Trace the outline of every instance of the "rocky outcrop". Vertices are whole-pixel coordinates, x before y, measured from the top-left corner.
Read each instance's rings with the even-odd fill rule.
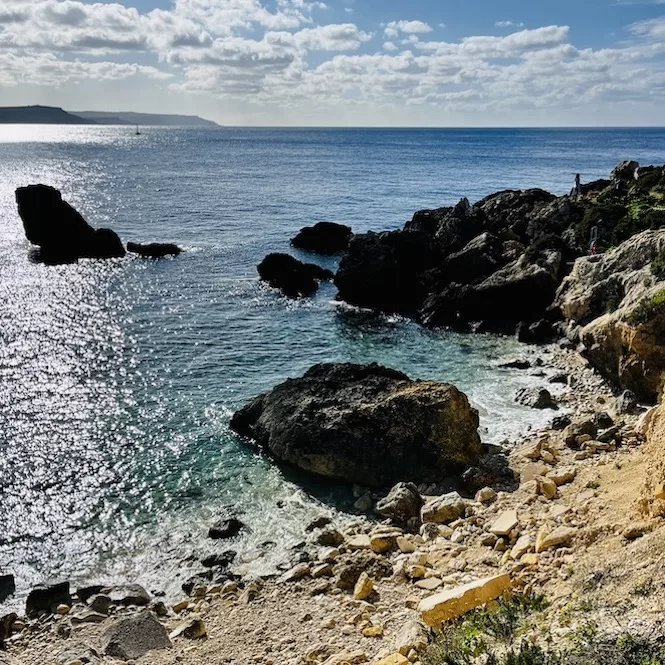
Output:
[[[324,364],[314,366],[301,378],[288,380],[253,400],[233,416],[230,426],[234,431],[253,440],[264,450],[277,459],[309,472],[332,479],[372,486],[385,486],[401,481],[436,482],[475,463],[481,456],[482,448],[478,434],[478,415],[470,406],[465,395],[449,384],[427,381],[413,381],[403,373],[377,365]]]
[[[339,254],[347,249],[353,235],[352,229],[348,226],[332,222],[318,222],[314,226],[302,228],[296,236],[291,240],[291,244],[297,248],[325,255]]]
[[[266,256],[257,267],[260,278],[274,288],[278,289],[287,296],[294,298],[313,295],[318,289],[319,281],[332,279],[334,273],[315,264],[304,263],[287,254],[279,253],[273,253]]]
[[[616,384],[635,393],[640,400],[653,402],[658,399],[665,380],[665,341],[663,334],[665,323],[665,282],[651,270],[651,264],[665,249],[665,230],[644,232],[634,236],[615,249],[601,256],[577,259],[570,275],[564,280],[557,294],[556,303],[567,322],[567,335],[575,341],[581,343],[583,353],[597,369]]]
[[[146,258],[160,258],[168,256],[177,256],[184,250],[172,243],[147,243],[145,244],[133,242],[127,242],[127,251]]]
[[[82,258],[111,258],[125,256],[125,249],[116,233],[109,229],[94,229],[85,220],[70,204],[63,200],[60,192],[55,188],[40,184],[17,188],[16,195],[18,209],[28,241],[40,248],[39,259],[45,262],[70,262]]]

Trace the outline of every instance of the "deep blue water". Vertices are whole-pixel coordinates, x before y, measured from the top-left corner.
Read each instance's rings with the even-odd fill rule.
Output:
[[[288,240],[301,226],[325,219],[348,223],[357,231],[400,227],[418,209],[452,204],[463,195],[475,200],[497,189],[541,187],[560,194],[570,190],[576,171],[587,181],[605,176],[620,159],[633,158],[645,164],[665,162],[665,130],[526,130],[144,129],[140,138],[127,128],[28,126],[0,126],[0,569],[15,573],[22,591],[45,577],[66,576],[78,581],[132,579],[157,589],[182,557],[216,551],[204,536],[219,507],[229,504],[242,511],[251,530],[235,541],[244,570],[265,569],[283,557],[287,546],[301,539],[303,523],[322,508],[320,502],[235,439],[226,428],[230,412],[258,393],[322,360],[376,361],[405,370],[414,377],[450,380],[466,391],[480,410],[485,441],[513,440],[544,416],[513,405],[514,391],[535,377],[494,367],[497,358],[527,351],[511,339],[427,331],[402,318],[372,317],[334,304],[334,287],[326,284],[313,300],[291,302],[259,284],[254,267],[269,250],[289,251]],[[175,241],[188,249],[181,257],[155,262],[135,258],[52,267],[31,263],[12,195],[17,186],[38,182],[54,185],[95,226],[111,226],[126,240]],[[258,547],[267,540],[277,544],[266,553]]]

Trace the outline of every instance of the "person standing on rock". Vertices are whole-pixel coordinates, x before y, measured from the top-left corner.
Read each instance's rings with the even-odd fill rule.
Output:
[[[589,247],[590,255],[594,257],[597,253],[598,247],[598,226],[596,225],[591,228],[590,237],[590,243]],[[599,220],[599,223],[603,221]]]
[[[577,199],[581,196],[581,176],[578,172],[575,176],[574,194]]]

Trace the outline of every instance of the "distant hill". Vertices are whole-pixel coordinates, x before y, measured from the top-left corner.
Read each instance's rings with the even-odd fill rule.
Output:
[[[0,123],[62,124],[94,124],[90,120],[74,115],[65,111],[61,108],[42,106],[27,106],[23,107],[0,107]]]
[[[74,114],[93,123],[107,125],[133,125],[174,126],[205,127],[218,127],[217,123],[196,116],[182,115],[154,114],[127,112],[106,112],[86,111],[80,112],[76,111]]]

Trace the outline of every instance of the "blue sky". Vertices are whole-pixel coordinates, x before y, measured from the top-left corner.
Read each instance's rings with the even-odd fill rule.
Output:
[[[593,0],[526,1],[522,0],[234,0],[97,0],[2,0],[0,7],[0,104],[52,104],[75,110],[128,110],[200,114],[224,124],[461,126],[663,125],[665,101],[665,1]]]

